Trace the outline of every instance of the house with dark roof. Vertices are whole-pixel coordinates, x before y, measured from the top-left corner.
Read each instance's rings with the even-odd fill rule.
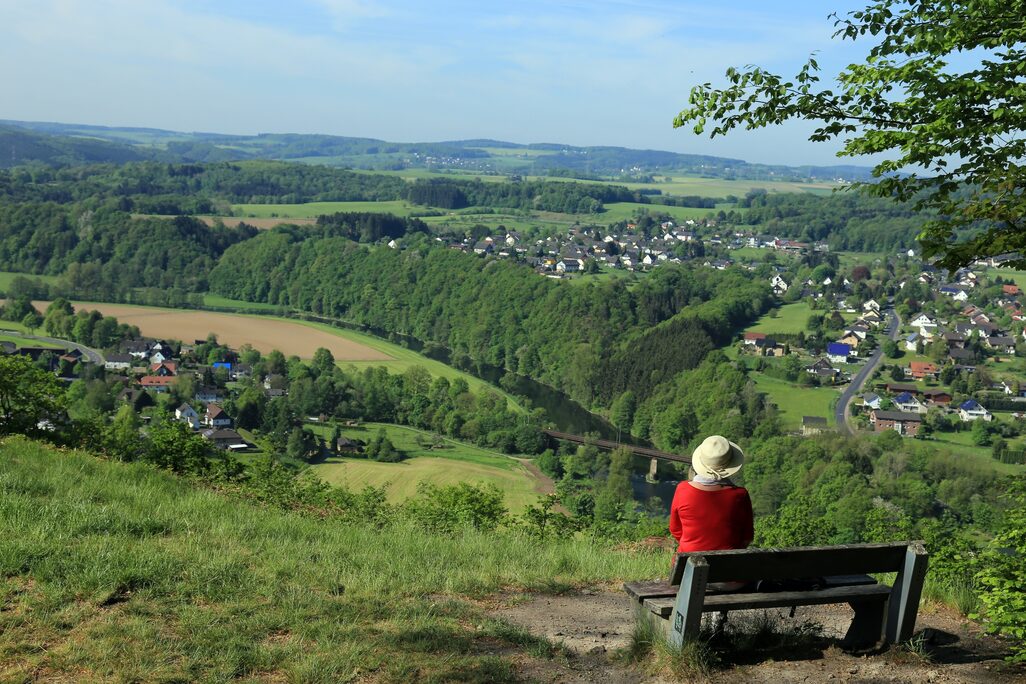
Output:
[[[236,431],[229,429],[216,429],[212,428],[200,432],[201,436],[211,442],[218,448],[234,451],[238,451],[246,449],[249,445]]]
[[[946,390],[937,388],[933,389],[926,389],[923,393],[924,399],[929,403],[936,405],[948,405],[952,400],[952,395]]]
[[[106,356],[104,366],[106,370],[126,370],[130,368],[135,358],[129,354],[110,354]]]
[[[826,418],[815,416],[802,416],[801,433],[804,436],[819,434],[829,429],[829,425]]]
[[[885,386],[888,393],[895,394],[899,394],[903,392],[907,392],[917,396],[923,391],[918,385],[909,383],[887,383]]]
[[[914,395],[908,392],[904,392],[894,397],[892,401],[896,409],[903,412],[910,413],[925,414],[928,410]]]
[[[830,361],[834,363],[845,363],[847,362],[852,350],[850,345],[843,343],[830,343],[827,347],[827,355]]]
[[[231,416],[222,408],[216,404],[212,403],[207,405],[203,420],[203,424],[212,428],[231,428],[233,423]]]
[[[882,432],[886,430],[894,430],[903,435],[916,436],[922,424],[923,417],[919,414],[896,411],[873,410],[870,415],[870,420],[875,432]]]
[[[969,422],[977,420],[991,421],[993,417],[991,413],[974,399],[968,399],[959,405],[958,413],[962,422]]]

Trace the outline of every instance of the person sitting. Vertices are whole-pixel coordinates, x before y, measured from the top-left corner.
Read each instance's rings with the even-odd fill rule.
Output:
[[[739,473],[745,457],[739,446],[718,435],[706,438],[692,453],[692,475],[690,480],[678,483],[670,509],[669,530],[678,543],[677,552],[694,552],[748,548],[754,537],[754,523],[751,499],[746,489],[733,483],[730,478]],[[734,592],[746,585],[741,582],[725,582],[714,588]]]

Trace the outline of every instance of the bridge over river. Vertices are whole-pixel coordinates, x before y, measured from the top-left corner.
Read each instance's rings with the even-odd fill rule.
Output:
[[[582,444],[590,444],[599,448],[611,450],[619,448],[628,448],[633,454],[651,459],[649,470],[648,481],[656,481],[657,465],[659,460],[688,464],[692,463],[690,457],[661,451],[651,448],[614,441],[601,439],[592,439],[577,435],[551,430],[542,430],[546,435],[553,439]]]

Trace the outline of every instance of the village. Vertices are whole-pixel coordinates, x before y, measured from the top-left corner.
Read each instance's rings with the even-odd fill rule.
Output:
[[[903,436],[951,438],[976,447],[992,446],[994,457],[1005,462],[1023,461],[1021,441],[1012,442],[1026,430],[1026,362],[1026,315],[1021,287],[996,269],[1012,257],[1008,256],[982,260],[949,276],[909,254],[900,254],[865,265],[815,271],[797,261],[775,264],[768,282],[783,304],[777,315],[742,333],[738,353],[756,359],[753,370],[785,378],[799,387],[844,387],[836,414],[840,429],[861,428],[878,432],[892,430]],[[811,435],[831,427],[825,416],[802,416],[799,430]],[[851,407],[842,405],[851,397]]]

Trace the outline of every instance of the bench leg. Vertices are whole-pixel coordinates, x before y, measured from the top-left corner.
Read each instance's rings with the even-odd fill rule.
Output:
[[[845,636],[842,641],[842,647],[849,649],[865,649],[874,647],[879,643],[884,634],[887,611],[887,603],[886,599],[877,600],[853,602],[848,604],[856,611],[854,617]]]
[[[676,649],[680,649],[685,639],[698,637],[700,631],[709,567],[704,557],[692,556],[687,560],[682,581],[676,599],[675,605],[670,617],[669,644]]]

